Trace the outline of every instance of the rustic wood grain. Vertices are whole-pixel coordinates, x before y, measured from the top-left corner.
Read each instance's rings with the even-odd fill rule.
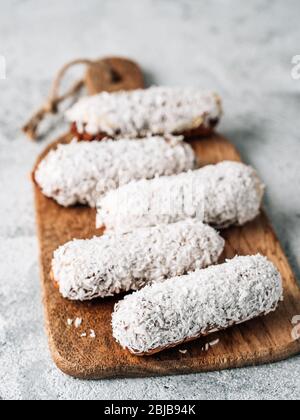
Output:
[[[134,62],[128,59],[117,57],[109,57],[98,60],[99,61],[92,65],[88,66],[85,77],[85,83],[88,93],[91,95],[99,93],[103,91],[115,92],[121,90],[132,90],[142,88],[145,86],[143,73],[139,66]]]
[[[300,340],[294,341],[292,337],[292,318],[296,315],[300,315],[300,291],[290,266],[267,218],[264,213],[253,222],[241,228],[231,228],[222,232],[227,243],[224,257],[231,258],[237,254],[244,255],[262,253],[273,261],[283,275],[285,300],[276,312],[267,316],[210,336],[161,353],[151,357],[136,357],[123,350],[113,339],[111,329],[111,314],[117,298],[105,299],[87,303],[78,303],[64,300],[54,286],[49,275],[53,251],[60,245],[74,238],[88,238],[100,233],[95,230],[95,210],[82,207],[65,209],[43,196],[39,188],[34,183],[36,212],[40,249],[42,281],[47,330],[52,356],[58,367],[67,374],[79,378],[143,377],[147,376],[202,372],[260,364],[282,360],[300,352]],[[194,140],[192,144],[203,165],[228,160],[240,161],[240,157],[235,148],[221,136],[215,135],[209,138]],[[83,325],[78,329],[67,327],[67,318],[83,318]],[[80,337],[83,332],[89,333],[90,328],[96,332],[96,339]],[[72,136],[66,135],[57,142],[69,142]],[[216,340],[220,342],[207,350],[206,345]],[[184,354],[180,353],[179,349],[188,351]],[[40,159],[47,153],[47,149]]]

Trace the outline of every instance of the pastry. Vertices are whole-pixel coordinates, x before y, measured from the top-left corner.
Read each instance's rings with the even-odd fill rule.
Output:
[[[94,298],[111,296],[123,292],[140,289],[146,285],[164,281],[168,278],[184,274],[217,263],[224,247],[224,241],[214,229],[194,220],[190,220],[171,225],[164,225],[152,228],[139,229],[129,234],[117,235],[106,235],[88,240],[75,240],[64,245],[55,252],[52,264],[52,275],[63,297],[73,300],[89,300]]]
[[[196,168],[196,160],[195,153],[189,145],[183,142],[182,138],[169,136],[165,138],[159,137],[153,137],[148,139],[132,140],[124,139],[117,142],[106,140],[102,142],[81,142],[73,141],[72,143],[59,145],[56,149],[51,151],[40,163],[34,175],[35,180],[45,195],[56,200],[61,205],[66,207],[78,204],[87,204],[92,207],[96,207],[96,202],[106,192],[134,180],[154,178],[156,176],[176,174]]]
[[[190,137],[210,134],[218,123],[222,114],[221,99],[217,94],[210,92],[204,92],[198,89],[182,88],[151,87],[153,88],[111,93],[103,93],[82,99],[66,112],[66,117],[71,124],[71,131],[80,140],[101,140],[105,137],[117,138],[128,137],[145,137],[151,135],[179,134]]]
[[[108,193],[97,202],[97,227],[105,226],[107,230],[127,232],[139,227],[151,226],[172,223],[189,218],[194,218],[219,228],[225,228],[231,225],[242,225],[252,220],[259,214],[264,193],[264,187],[254,169],[241,163],[225,161],[216,165],[211,165],[204,168],[175,176],[163,177],[151,180],[142,180],[134,182]]]
[[[178,345],[245,322],[276,310],[279,303],[283,298],[283,292],[281,275],[272,263],[262,256],[237,257],[221,265],[213,266],[188,275],[170,279],[161,284],[154,284],[127,296],[116,305],[112,318],[113,334],[122,347],[137,355],[151,355]]]

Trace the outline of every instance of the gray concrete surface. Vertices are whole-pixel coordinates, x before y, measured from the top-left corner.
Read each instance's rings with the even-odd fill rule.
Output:
[[[300,121],[299,117],[300,81],[291,77],[291,58],[300,52],[299,2],[295,0],[253,0],[247,3],[236,0],[55,0],[50,2],[34,0],[0,0],[0,55],[5,56],[7,64],[7,80],[0,80],[0,286],[0,399],[131,399],[135,398],[198,399],[298,399],[300,395],[300,357],[275,365],[217,373],[147,379],[85,382],[68,378],[58,371],[51,361],[43,328],[43,318],[39,282],[38,255],[31,186],[28,175],[36,157],[46,144],[32,144],[20,133],[20,126],[45,97],[54,74],[63,63],[75,57],[94,57],[109,54],[127,55],[139,61],[146,70],[149,83],[211,87],[219,91],[224,98],[226,114],[221,129],[238,147],[246,161],[256,166],[268,187],[266,205],[269,214],[298,277],[300,279]],[[48,136],[48,142],[66,128],[61,122],[59,127]]]

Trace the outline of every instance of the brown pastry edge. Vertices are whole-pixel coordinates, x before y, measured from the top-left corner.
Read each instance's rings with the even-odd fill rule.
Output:
[[[209,136],[214,133],[215,129],[219,122],[219,118],[211,121],[209,127],[205,127],[203,124],[196,128],[190,130],[182,131],[184,132],[173,133],[173,135],[182,136],[186,139],[192,139],[196,137],[205,137]],[[106,138],[114,139],[113,137],[104,132],[101,132],[96,135],[91,135],[85,131],[81,133],[77,130],[77,126],[74,121],[71,125],[70,133],[80,141],[100,141]],[[153,135],[157,135],[154,132]]]

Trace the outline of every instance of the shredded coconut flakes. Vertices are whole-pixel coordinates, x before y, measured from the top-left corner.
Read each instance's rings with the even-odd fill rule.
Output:
[[[73,300],[88,300],[98,297],[105,297],[131,290],[138,290],[146,285],[164,281],[171,277],[182,275],[200,268],[206,267],[217,262],[224,248],[224,241],[214,229],[196,221],[188,220],[171,225],[163,225],[152,228],[139,229],[129,234],[117,235],[106,235],[88,240],[74,240],[59,248],[54,254],[52,269],[55,280],[58,282],[61,294],[66,298]]]
[[[202,127],[208,128],[220,120],[222,113],[221,98],[213,92],[204,92],[198,89],[183,88],[153,87],[149,89],[112,93],[102,93],[94,96],[83,98],[69,110],[67,111],[66,116],[69,121],[75,123],[79,133],[87,133],[91,135],[102,133],[114,137],[144,137],[149,135],[182,133],[186,131]]]
[[[127,232],[139,227],[172,223],[189,218],[194,218],[222,229],[231,225],[242,225],[252,220],[259,214],[264,192],[264,187],[254,169],[241,163],[227,161],[214,165],[210,165],[198,170],[174,176],[162,177],[151,180],[142,180],[131,183],[107,194],[99,200],[97,207],[97,227],[105,226],[107,230]]]
[[[160,350],[180,343],[187,339],[191,339],[247,321],[259,316],[268,314],[276,309],[278,304],[283,298],[282,280],[280,274],[273,264],[260,254],[256,256],[237,257],[224,264],[197,271],[189,275],[170,279],[163,283],[149,286],[126,297],[116,305],[112,318],[113,334],[115,338],[122,346],[137,354],[146,354],[155,350]]]
[[[74,324],[75,328],[79,329],[78,328],[82,325],[82,319],[80,318],[76,318]]]
[[[80,142],[74,141],[70,144],[60,145],[54,150],[49,153],[39,165],[35,173],[35,179],[45,195],[56,200],[61,205],[66,207],[76,204],[87,204],[95,208],[97,200],[106,192],[135,180],[153,178],[157,176],[176,174],[196,168],[196,158],[191,146],[183,142],[181,137],[171,137],[166,138],[156,137],[137,140],[121,140],[117,141],[107,140],[100,142]]]

